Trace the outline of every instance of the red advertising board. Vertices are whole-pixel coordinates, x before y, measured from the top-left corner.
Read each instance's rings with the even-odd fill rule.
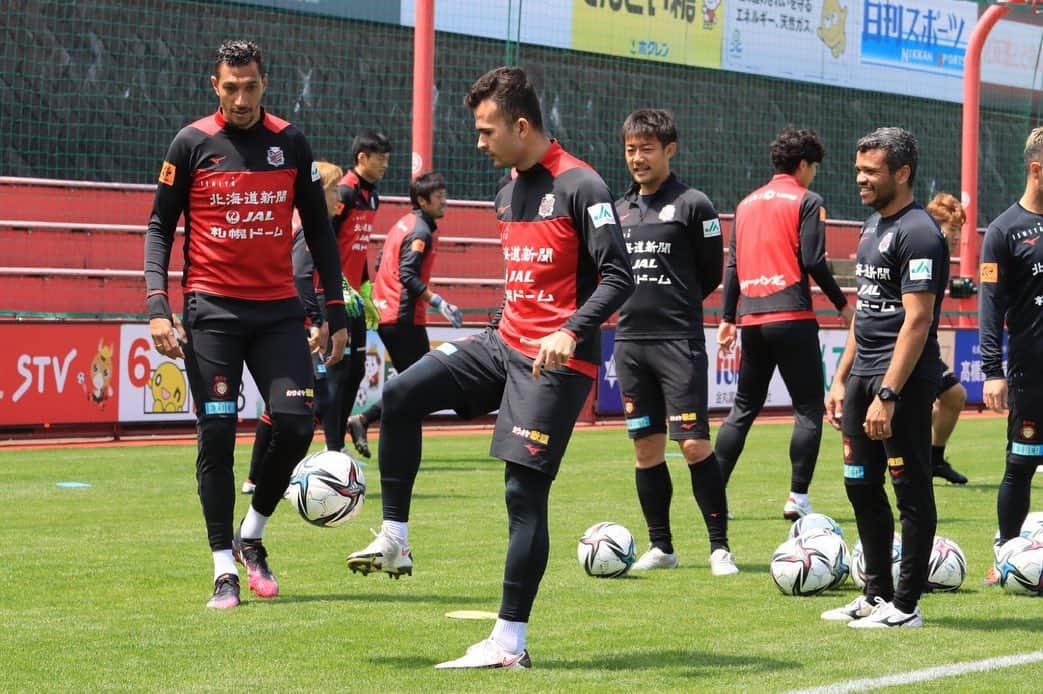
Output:
[[[70,423],[105,423],[118,421],[119,326],[112,324],[40,324],[9,323],[0,325],[0,426]]]

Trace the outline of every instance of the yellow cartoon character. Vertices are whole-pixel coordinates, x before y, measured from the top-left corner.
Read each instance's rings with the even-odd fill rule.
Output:
[[[823,0],[820,26],[817,30],[817,35],[830,50],[834,58],[839,58],[846,50],[846,32],[845,34],[847,8],[841,6],[838,0]]]
[[[182,411],[186,398],[186,387],[184,375],[174,362],[166,361],[159,365],[154,371],[148,385],[154,399],[153,412],[178,412]]]
[[[105,345],[103,340],[99,340],[98,350],[91,362],[89,373],[85,374],[81,372],[77,379],[83,388],[88,399],[98,404],[100,408],[104,409],[106,401],[115,393],[111,385],[113,367],[112,362],[112,345]]]

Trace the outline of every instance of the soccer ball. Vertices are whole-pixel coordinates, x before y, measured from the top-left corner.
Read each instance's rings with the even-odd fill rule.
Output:
[[[1027,515],[1021,527],[1021,537],[1038,537],[1043,534],[1043,512],[1032,512]]]
[[[364,475],[358,463],[348,455],[335,451],[321,451],[308,456],[299,462],[292,474],[285,496],[307,522],[322,527],[336,527],[356,516],[362,508],[366,490]]]
[[[841,528],[837,522],[830,517],[819,513],[811,513],[799,519],[792,524],[789,531],[789,538],[795,538],[811,530],[820,528],[829,530],[843,538],[843,533]]]
[[[861,540],[859,539],[856,543],[852,551],[851,572],[852,579],[858,587],[864,589],[866,585],[865,566],[865,560]],[[902,542],[900,534],[895,533],[893,538],[891,558],[892,564],[892,573],[893,583],[897,584],[900,572],[900,567],[902,555]]]
[[[578,543],[577,554],[578,560],[588,575],[605,578],[621,577],[630,569],[636,559],[636,546],[632,534],[624,526],[611,522],[601,522],[587,529]]]
[[[849,554],[846,545],[840,536],[828,529],[817,528],[795,538],[790,538],[777,548],[771,559],[770,570],[773,581],[782,593],[788,595],[808,596],[815,595],[839,584],[846,578],[849,570]]]
[[[1017,594],[1043,595],[1043,543],[1031,538],[1019,537],[1006,542],[1001,549],[996,565],[1000,575],[1000,583],[1009,592]]]
[[[962,585],[966,575],[966,558],[960,547],[953,541],[943,537],[935,536],[928,564],[928,576],[925,590],[942,592],[955,591]]]

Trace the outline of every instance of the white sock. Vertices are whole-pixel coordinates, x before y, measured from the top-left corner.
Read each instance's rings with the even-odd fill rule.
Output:
[[[504,620],[498,618],[495,624],[490,638],[499,646],[510,653],[520,653],[525,649],[527,632],[527,622],[517,622]]]
[[[241,525],[240,530],[242,539],[261,539],[266,525],[270,517],[262,515],[254,509],[251,504]]]
[[[214,576],[215,580],[221,576],[227,574],[238,575],[238,571],[233,558],[232,550],[227,550],[213,551],[214,571]]]
[[[808,502],[808,496],[806,493],[802,494],[791,491],[790,496],[793,500],[799,504],[806,503]]]
[[[397,542],[403,548],[408,547],[408,522],[390,521],[386,520],[382,522],[381,532]]]

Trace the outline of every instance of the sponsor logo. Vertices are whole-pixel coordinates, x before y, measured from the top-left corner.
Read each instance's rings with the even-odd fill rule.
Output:
[[[267,149],[267,162],[272,166],[282,166],[285,162],[285,158],[281,147],[274,146]],[[312,176],[312,180],[316,181],[319,180],[317,168],[313,164]]]
[[[741,348],[737,343],[731,353],[726,353],[722,350],[718,350],[716,361],[716,385],[737,385],[739,368],[741,361]]]
[[[675,217],[675,213],[676,209],[674,205],[668,204],[663,207],[658,216],[659,220],[663,222],[668,222],[673,221]]]
[[[627,429],[631,431],[646,428],[650,426],[650,419],[647,415],[642,417],[628,418],[625,421]]]
[[[1036,435],[1036,426],[1034,421],[1027,420],[1023,420],[1021,430],[1020,429],[1021,438],[1030,441],[1034,440]]]
[[[524,444],[523,447],[529,452],[530,456],[535,456],[542,452],[543,452],[543,447],[530,444]]]
[[[220,164],[223,160],[227,158],[226,156],[212,156],[208,159],[213,163],[215,167]]]
[[[516,425],[512,427],[511,434],[544,446],[548,445],[549,441],[549,434],[538,430],[521,427]]]
[[[317,182],[321,180],[321,176],[317,167],[317,163],[313,162],[311,168],[311,179],[313,182]],[[282,163],[280,157],[280,164]],[[272,165],[278,165],[277,163]]]
[[[995,262],[982,262],[980,265],[980,282],[994,283],[998,282],[998,264]]]
[[[933,260],[928,258],[922,258],[920,259],[911,259],[909,266],[909,274],[910,280],[928,280],[932,279]]]
[[[887,460],[888,469],[892,477],[896,478],[904,472],[905,463],[903,457],[889,457]]]
[[[209,401],[204,404],[204,413],[207,415],[233,415],[237,413],[237,406],[235,402],[231,401]]]
[[[221,376],[215,376],[212,391],[219,397],[224,397],[229,392],[229,388],[226,377]]]
[[[1040,237],[1036,236],[1037,237],[1028,238],[1023,240],[1023,242],[1027,245],[1033,246],[1036,244]]]
[[[595,229],[599,228],[607,224],[615,224],[615,217],[611,204],[606,202],[589,206],[587,210]]]
[[[538,215],[542,217],[548,217],[553,213],[555,204],[555,197],[551,192],[542,197],[538,210]]]
[[[864,467],[860,465],[851,465],[845,463],[843,467],[844,473],[844,477],[850,479],[864,479],[865,475]]]
[[[704,238],[721,237],[721,227],[718,217],[710,220],[702,221],[703,233]]]
[[[1011,445],[1011,452],[1016,455],[1031,457],[1038,457],[1043,456],[1043,445],[1039,444],[1028,444],[1017,442],[1013,442]]]
[[[740,281],[740,287],[742,291],[752,286],[759,286],[784,288],[786,285],[782,274],[778,274],[771,276],[763,275],[759,277]]]
[[[605,375],[604,379],[608,383],[610,388],[615,388],[617,380],[616,368],[614,358],[614,354],[608,361],[604,362],[605,370]]]
[[[669,416],[667,421],[674,422],[696,422],[698,418],[696,412],[687,412]]]
[[[159,174],[158,181],[163,184],[170,186],[174,184],[176,173],[176,166],[170,162],[164,161]]]
[[[444,342],[437,347],[436,351],[442,352],[442,353],[447,355],[451,355],[457,352],[458,348],[453,344],[449,342]]]
[[[414,239],[410,245],[410,250],[417,253],[423,253],[426,248],[426,244],[424,240],[420,239]]]
[[[241,220],[240,214],[238,210],[233,209],[226,212],[226,221],[230,224],[236,224]]]
[[[893,232],[887,232],[880,241],[878,245],[878,249],[881,254],[885,252],[889,249],[894,235]]]
[[[285,392],[286,397],[301,397],[312,398],[314,393],[312,388],[305,388],[301,389],[287,389]]]
[[[507,204],[497,208],[497,213],[498,215],[503,213],[508,210],[511,206],[510,203]]]

